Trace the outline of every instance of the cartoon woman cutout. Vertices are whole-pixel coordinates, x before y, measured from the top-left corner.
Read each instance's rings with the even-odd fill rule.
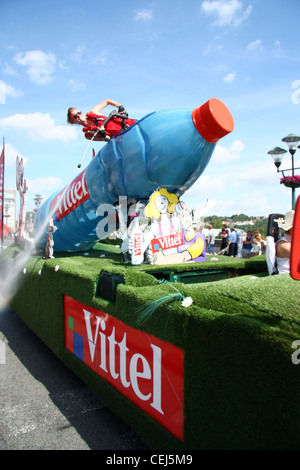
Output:
[[[206,246],[205,238],[203,234],[195,229],[192,224],[193,220],[191,208],[183,203],[179,202],[176,205],[176,213],[173,217],[172,222],[176,221],[177,233],[181,231],[183,244],[177,247],[175,253],[172,253],[166,256],[166,250],[154,253],[150,251],[148,252],[149,263],[158,265],[165,264],[170,264],[188,262],[204,261],[206,256],[205,248]]]
[[[180,202],[176,194],[170,193],[164,188],[160,188],[152,194],[143,214],[151,220],[151,225],[146,228],[143,232],[143,241],[142,248],[143,254],[147,249],[147,259],[152,264],[166,264],[179,263],[187,261],[201,261],[205,260],[205,239],[202,233],[195,230],[192,226],[192,212],[190,208],[183,203]],[[161,248],[157,251],[152,251],[151,240],[176,235],[181,232],[183,244],[180,246],[174,246],[170,248]],[[129,241],[129,251],[132,252],[132,241]]]
[[[193,227],[193,223],[192,212],[188,205],[180,208],[179,217],[180,223],[179,230],[181,230],[183,235],[183,246],[178,247],[178,253],[181,253],[183,255],[183,259],[180,261],[205,261],[206,257],[206,243],[204,235]]]
[[[159,238],[175,234],[177,233],[176,221],[171,218],[171,214],[174,213],[176,205],[179,201],[176,195],[168,192],[165,188],[160,188],[152,194],[144,211],[145,216],[151,219],[151,225],[144,231],[143,252],[150,247],[151,240],[155,238]],[[178,252],[176,248],[169,248],[163,251],[166,255]]]

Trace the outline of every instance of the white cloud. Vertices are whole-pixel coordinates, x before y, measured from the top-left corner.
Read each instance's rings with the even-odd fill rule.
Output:
[[[208,199],[218,199],[218,207],[219,205],[219,198],[226,196],[235,187],[234,192],[237,192],[239,187],[238,181],[232,178],[232,169],[241,159],[241,152],[244,151],[245,147],[244,143],[240,140],[236,140],[228,147],[217,144],[212,157],[209,163],[209,167],[205,171],[188,191],[182,197],[183,201],[189,204],[194,208],[198,207],[200,203]]]
[[[141,9],[135,13],[135,21],[147,21],[152,20],[153,16],[152,11],[151,9]]]
[[[23,96],[23,92],[20,90],[15,89],[14,87],[8,84],[5,84],[5,92],[7,96],[18,97]]]
[[[223,49],[223,45],[221,44],[217,44],[213,42],[213,43],[208,44],[204,50],[204,53],[207,54],[213,54],[217,53]],[[221,67],[223,66],[218,66]]]
[[[16,167],[16,159],[18,155],[21,158],[23,158],[25,165],[27,160],[27,159],[23,157],[20,153],[14,146],[9,143],[5,143],[5,164],[6,168],[9,167]]]
[[[27,180],[28,185],[28,189],[30,192],[43,194],[46,192],[50,191],[54,191],[60,189],[62,185],[62,181],[60,178],[54,177],[48,176],[50,177],[43,177],[37,178],[33,180]]]
[[[229,73],[223,78],[224,82],[228,83],[232,83],[235,80],[236,76],[236,72],[231,72],[233,73]]]
[[[0,81],[0,104],[6,104],[6,98],[7,96],[18,97],[23,95],[23,92],[20,90],[15,89],[14,87],[8,84],[1,80]]]
[[[182,196],[182,200],[187,203],[193,200],[192,206],[196,207],[202,199],[215,198],[217,194],[220,194],[225,191],[226,187],[226,178],[221,177],[217,176],[211,177],[207,175],[201,175],[191,188]]]
[[[233,198],[225,200],[218,199],[218,204],[207,214],[216,214],[220,216],[229,216],[242,213],[246,214],[249,216],[261,216],[259,215],[267,216],[271,211],[271,207],[267,195],[263,192],[249,194],[245,193],[238,193],[236,198]]]
[[[259,165],[255,164],[246,170],[239,173],[239,180],[242,185],[249,184],[256,186],[261,186],[265,188],[269,185],[270,187],[274,186],[279,183],[279,179],[278,175],[274,169],[274,166],[271,160],[265,163],[260,163]]]
[[[104,49],[101,51],[97,51],[97,54],[93,53],[91,54],[90,50],[85,44],[81,44],[76,47],[75,52],[71,55],[70,59],[74,62],[79,64],[83,64],[86,63],[90,65],[105,65],[108,61],[110,57],[110,52]]]
[[[78,45],[76,48],[75,52],[71,55],[71,60],[73,60],[75,62],[80,64],[82,61],[83,57],[85,57],[87,53],[87,49],[86,49],[85,45]]]
[[[48,113],[46,114],[38,112],[31,114],[16,114],[6,118],[0,119],[0,127],[7,129],[15,129],[18,131],[26,131],[28,138],[34,140],[49,141],[53,141],[57,140],[67,142],[76,139],[77,135],[76,129],[68,125],[62,126],[56,126],[54,121]]]
[[[50,53],[46,53],[40,50],[33,50],[23,53],[19,53],[15,55],[14,59],[16,63],[25,67],[30,80],[36,83],[41,84],[45,84],[49,83],[53,79],[53,75],[55,71],[56,58],[54,54]]]
[[[3,73],[7,75],[15,75],[16,73],[14,69],[6,62],[4,65],[3,69]]]
[[[218,144],[215,149],[213,155],[211,159],[210,166],[213,164],[220,164],[239,161],[241,158],[240,152],[242,152],[243,151],[245,147],[243,142],[239,140],[237,140],[233,142],[229,148],[227,148],[223,146]]]
[[[99,54],[95,55],[93,55],[90,60],[91,65],[98,65],[96,64],[104,65],[106,64],[110,57],[110,55],[108,51],[104,50]]]
[[[245,93],[245,94],[236,95],[235,98],[237,109],[242,110],[247,110],[247,112],[251,112],[255,111],[256,117],[254,113],[254,119],[257,119],[257,113],[269,109],[277,108],[279,109],[284,107],[290,100],[292,95],[291,90],[288,86],[284,87],[277,85],[275,86],[263,87],[254,92]]]
[[[227,148],[218,144],[216,147],[208,167],[191,188],[184,193],[181,199],[195,209],[200,207],[205,201],[210,200],[217,199],[217,205],[210,210],[206,215],[211,214],[216,214],[222,216],[228,216],[235,214],[244,213],[248,215],[261,215],[268,216],[268,214],[277,212],[284,213],[289,205],[290,197],[290,189],[284,188],[280,183],[280,177],[274,169],[272,159],[262,162],[256,162],[248,160],[241,154],[245,149],[244,143],[240,140],[236,140]]]
[[[68,84],[71,88],[73,92],[81,91],[86,89],[86,85],[83,83],[72,79],[68,81]]]
[[[260,39],[258,39],[252,42],[247,45],[247,49],[250,51],[256,51],[254,50],[261,51],[263,50],[262,40]]]
[[[251,13],[252,9],[252,5],[245,7],[241,1],[237,0],[206,0],[202,2],[201,9],[205,14],[211,15],[216,18],[213,24],[217,26],[238,26],[248,18]]]

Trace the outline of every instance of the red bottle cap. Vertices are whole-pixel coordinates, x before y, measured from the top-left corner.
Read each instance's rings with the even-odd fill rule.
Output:
[[[205,140],[211,143],[215,143],[224,136],[233,131],[234,127],[234,120],[228,108],[219,100],[215,98],[212,98],[198,108],[194,109],[192,113],[193,122],[197,130]]]

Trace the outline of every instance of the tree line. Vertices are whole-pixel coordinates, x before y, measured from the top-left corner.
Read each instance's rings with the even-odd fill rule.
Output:
[[[205,225],[211,224],[214,229],[222,229],[224,221],[229,227],[233,225],[236,229],[241,229],[246,232],[250,230],[252,233],[254,229],[259,229],[259,231],[265,239],[267,234],[268,218],[261,216],[248,216],[242,213],[240,214],[236,214],[229,216],[219,216],[215,215],[209,216],[204,217]],[[240,226],[237,222],[246,222],[249,221],[249,224],[246,223]]]

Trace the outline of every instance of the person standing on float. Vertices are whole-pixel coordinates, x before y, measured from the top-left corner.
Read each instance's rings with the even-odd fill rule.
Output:
[[[284,222],[278,222],[278,227],[282,228],[285,232],[283,236],[275,245],[276,262],[279,275],[280,274],[290,273],[290,262],[291,246],[293,230],[293,222],[295,211],[291,210],[286,213]]]

